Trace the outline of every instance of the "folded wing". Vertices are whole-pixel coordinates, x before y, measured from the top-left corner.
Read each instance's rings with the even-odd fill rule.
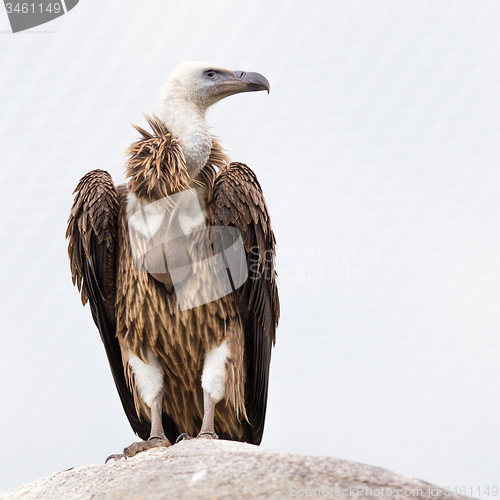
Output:
[[[248,278],[234,293],[243,323],[246,373],[245,396],[246,410],[249,422],[245,428],[244,441],[260,445],[262,437],[266,410],[271,349],[275,339],[275,332],[279,317],[279,302],[274,265],[275,251],[275,240],[268,211],[260,185],[253,171],[242,163],[232,163],[226,168],[222,169],[215,181],[213,199],[216,225],[236,227],[241,234],[246,254]]]
[[[118,193],[109,174],[101,170],[94,170],[85,175],[80,181],[74,193],[75,197],[68,224],[67,235],[69,242],[68,250],[73,282],[81,292],[82,304],[89,302],[92,316],[101,336],[119,395],[129,421],[135,432],[143,439],[148,439],[150,428],[149,422],[140,421],[137,415],[132,394],[127,386],[125,378],[120,347],[116,335],[116,323],[114,307],[115,299],[115,257],[117,241],[116,232],[117,217],[119,208],[118,201]]]

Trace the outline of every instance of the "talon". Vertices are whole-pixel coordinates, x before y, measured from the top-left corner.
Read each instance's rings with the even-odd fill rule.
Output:
[[[205,438],[205,436],[210,436],[211,439],[219,439],[218,435],[214,432],[213,433],[209,432],[202,432],[204,433],[199,433],[197,437],[200,438]]]
[[[116,461],[121,459],[122,457],[123,459],[123,455],[119,454],[113,454],[111,455],[110,455],[106,458],[105,463],[106,464],[109,460],[113,458]]]
[[[175,443],[176,444],[183,440],[184,439],[189,439],[190,437],[187,433],[183,433],[179,435],[176,440]]]
[[[123,452],[123,456],[126,461],[127,459],[127,454],[128,448],[124,448]]]

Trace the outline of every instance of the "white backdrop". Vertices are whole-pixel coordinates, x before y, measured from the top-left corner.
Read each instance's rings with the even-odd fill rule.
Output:
[[[0,491],[64,468],[100,461],[135,440],[117,396],[97,330],[71,282],[64,235],[74,187],[87,170],[106,168],[117,182],[123,182],[124,151],[137,135],[128,123],[146,124],[141,112],[157,111],[157,94],[168,73],[184,60],[207,60],[233,69],[262,72],[271,82],[271,93],[245,94],[224,100],[208,113],[208,120],[233,159],[247,163],[256,171],[266,195],[278,241],[282,316],[272,362],[267,424],[262,445],[276,450],[333,456],[381,466],[446,486],[473,488],[466,493],[487,498],[485,487],[500,486],[499,389],[500,163],[500,3],[493,1],[317,1],[181,1],[83,0],[67,15],[30,31],[12,35],[5,10],[0,12],[0,139],[1,143],[0,252],[0,433]]]

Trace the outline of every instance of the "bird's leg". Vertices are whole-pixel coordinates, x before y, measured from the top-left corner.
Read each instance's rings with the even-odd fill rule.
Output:
[[[149,439],[147,441],[135,442],[125,448],[123,454],[124,458],[131,457],[142,451],[152,448],[159,447],[168,447],[172,445],[166,436],[165,437],[162,421],[162,395],[160,392],[154,399],[151,406],[151,430]]]
[[[204,402],[204,414],[201,429],[197,437],[200,438],[208,438],[217,439],[218,437],[215,431],[214,424],[215,404],[216,404],[212,397],[208,391],[204,390],[203,392]]]
[[[123,454],[115,455],[110,455],[106,460],[106,462],[112,458],[117,459],[131,457],[142,451],[158,447],[168,447],[172,445],[166,436],[165,437],[162,421],[162,395],[160,392],[154,399],[151,406],[151,430],[149,439],[147,441],[135,442],[124,449]]]
[[[201,384],[203,391],[204,411],[201,429],[197,438],[207,438],[218,439],[214,426],[215,406],[224,396],[226,381],[226,362],[230,355],[227,341],[224,341],[218,346],[214,344],[211,350],[206,354],[201,379]],[[185,432],[177,438],[176,443],[184,439],[192,439]]]
[[[165,437],[162,420],[162,394],[158,394],[153,401],[151,408],[151,430],[149,440],[156,438],[163,438]]]
[[[204,405],[204,414],[201,428],[197,438],[218,439],[214,426],[215,402],[209,392],[203,389]],[[177,437],[176,443],[185,440],[194,439],[186,433],[183,433]]]

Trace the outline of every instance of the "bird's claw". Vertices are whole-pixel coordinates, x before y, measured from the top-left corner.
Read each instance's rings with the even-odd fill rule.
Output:
[[[125,456],[121,454],[111,454],[106,458],[105,463],[106,464],[109,460],[114,459],[115,461],[119,460]]]
[[[204,433],[199,433],[196,438],[213,439],[219,439],[218,435],[214,432],[213,433],[209,432],[202,432]]]
[[[185,439],[188,440],[193,439],[193,437],[188,435],[187,433],[181,433],[177,438],[175,442],[175,444],[176,444]]]
[[[152,448],[163,447],[167,447],[171,446],[171,444],[167,437],[163,434],[162,436],[156,436],[150,437],[147,441],[137,442],[132,443],[132,444],[124,449],[122,454],[115,454],[108,456],[105,462],[106,464],[112,457],[115,461],[123,458],[126,460],[131,457],[142,451],[148,450]]]
[[[197,440],[198,438],[207,439],[219,439],[218,435],[214,432],[201,432],[196,436]],[[189,440],[194,439],[193,437],[188,435],[187,433],[181,433],[177,438],[175,442],[175,444],[176,444],[185,439],[185,440]]]

